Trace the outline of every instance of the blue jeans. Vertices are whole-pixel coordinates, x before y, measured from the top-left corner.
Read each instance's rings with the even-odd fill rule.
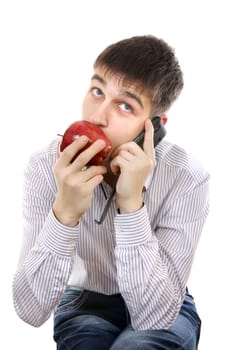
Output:
[[[54,339],[57,344],[57,350],[153,350],[170,350],[174,349],[185,350],[197,350],[200,333],[201,322],[196,310],[193,297],[187,292],[179,314],[170,329],[137,331],[132,328],[128,311],[120,294],[109,296],[85,290],[81,291],[69,289],[71,290],[66,290],[54,314]]]

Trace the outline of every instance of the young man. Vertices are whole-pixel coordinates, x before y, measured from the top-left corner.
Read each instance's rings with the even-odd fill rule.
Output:
[[[151,117],[158,115],[165,124],[166,112],[181,92],[183,85],[182,71],[172,49],[162,40],[152,36],[139,36],[123,40],[107,47],[97,58],[89,88],[83,102],[83,119],[92,122],[102,129],[111,142],[112,150],[108,161],[102,165],[85,167],[93,156],[104,148],[104,142],[100,139],[83,151],[73,160],[78,151],[82,150],[89,140],[84,136],[76,140],[61,153],[59,149],[60,140],[55,140],[48,146],[32,156],[25,172],[24,211],[25,233],[19,266],[14,277],[13,290],[16,311],[23,320],[37,327],[44,323],[54,310],[54,338],[57,343],[57,349],[101,350],[108,349],[179,349],[192,350],[197,349],[200,332],[200,320],[196,310],[193,298],[187,291],[187,284],[200,235],[208,213],[208,173],[180,147],[162,140],[154,150]],[[115,188],[115,193],[104,221],[100,225],[95,221],[101,216],[107,200]],[[132,141],[145,128],[144,144],[142,148]]]

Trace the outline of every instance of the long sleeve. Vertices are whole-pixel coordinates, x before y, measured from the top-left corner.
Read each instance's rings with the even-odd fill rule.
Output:
[[[189,174],[184,176],[180,173],[175,187],[167,196],[163,206],[157,217],[149,216],[146,203],[142,209],[135,213],[129,215],[125,214],[117,216],[115,220],[116,240],[116,258],[119,288],[130,311],[132,324],[135,329],[153,329],[168,328],[174,320],[180,309],[183,299],[194,256],[203,226],[208,213],[208,176],[203,178],[196,183]]]
[[[56,193],[56,186],[52,169],[56,160],[57,141],[32,156],[26,169],[24,181],[23,214],[24,225],[23,240],[18,267],[13,279],[13,296],[16,312],[25,322],[38,327],[48,319],[59,301],[65,288],[88,289],[109,295],[117,293],[121,293],[128,307],[131,316],[132,324],[135,329],[166,328],[173,322],[181,306],[201,232],[208,213],[208,187],[209,175],[180,148],[162,141],[157,147],[157,164],[143,195],[144,207],[135,213],[118,215],[116,204],[112,201],[103,225],[96,224],[95,219],[99,218],[106,203],[106,194],[112,193],[112,189],[107,183],[102,183],[104,191],[100,185],[94,190],[91,208],[85,213],[76,227],[70,228],[59,223],[53,215],[52,207]]]
[[[50,163],[41,165],[44,160],[36,157],[31,159],[25,172],[23,207],[24,231],[23,242],[21,251],[19,264],[13,280],[13,298],[16,312],[24,321],[34,326],[39,326],[47,320],[51,314],[66,286],[71,271],[73,259],[73,253],[78,234],[78,228],[68,228],[59,223],[54,216],[51,209],[54,198],[55,189],[52,182],[53,176],[51,175],[52,167]],[[50,182],[45,180],[50,178]],[[44,172],[47,172],[46,177]]]

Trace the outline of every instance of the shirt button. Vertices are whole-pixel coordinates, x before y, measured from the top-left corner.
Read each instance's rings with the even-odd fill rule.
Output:
[[[116,227],[115,232],[117,234],[121,233],[121,231],[120,227]]]

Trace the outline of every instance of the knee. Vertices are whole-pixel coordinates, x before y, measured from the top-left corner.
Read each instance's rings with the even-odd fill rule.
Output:
[[[111,350],[123,350],[121,349],[128,350],[135,350],[139,349],[148,350],[153,348],[154,350],[154,344],[151,344],[147,337],[145,338],[144,339],[143,334],[137,334],[139,333],[133,331],[131,332],[122,333],[116,340],[111,347]]]

